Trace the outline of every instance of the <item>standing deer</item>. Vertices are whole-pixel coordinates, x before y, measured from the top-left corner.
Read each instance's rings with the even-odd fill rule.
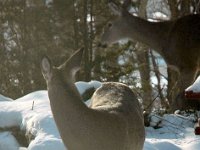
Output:
[[[124,84],[112,82],[105,83],[93,94],[90,107],[88,107],[83,103],[81,97],[76,88],[74,82],[74,77],[76,72],[80,67],[83,49],[80,49],[60,67],[53,67],[48,57],[44,57],[41,62],[41,67],[42,73],[47,83],[48,94],[53,115],[62,139],[68,150],[142,150],[144,142],[145,136],[143,121],[143,115],[139,103],[131,89]]]
[[[119,17],[111,23],[110,22],[104,30],[101,41],[101,45],[113,44],[122,39],[137,40],[146,44],[153,49],[159,53],[164,59],[169,67],[176,69],[180,74],[180,78],[178,82],[179,89],[181,94],[187,87],[192,84],[197,74],[200,69],[199,65],[200,55],[200,15],[196,14],[188,15],[173,21],[155,22],[150,22],[141,18],[134,16],[127,11],[125,7],[119,7],[114,3],[110,1],[109,5],[113,12]],[[173,102],[173,109],[182,109],[186,108],[187,102],[182,94],[182,97]]]

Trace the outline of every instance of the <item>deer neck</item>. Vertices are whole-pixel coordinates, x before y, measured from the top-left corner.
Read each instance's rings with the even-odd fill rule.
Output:
[[[52,85],[48,86],[48,87],[50,102],[53,106],[53,109],[58,107],[58,108],[63,106],[64,108],[65,106],[66,110],[59,110],[62,111],[68,111],[72,113],[71,115],[75,113],[75,115],[78,108],[78,111],[86,111],[86,107],[87,108],[83,102],[82,103],[81,97],[76,88],[74,84],[73,83],[61,84],[58,83],[58,84],[53,83]],[[75,111],[76,112],[71,112],[71,111]],[[63,105],[64,103],[64,107]]]
[[[162,53],[162,50],[167,37],[171,26],[171,22],[170,21],[162,22],[150,22],[148,21],[135,16],[132,16],[131,19],[128,19],[128,26],[131,28],[127,30],[128,32],[128,38],[131,40],[137,40],[147,45],[160,53]]]
[[[68,141],[74,140],[76,136],[80,133],[81,129],[81,128],[85,127],[88,120],[87,115],[88,117],[87,113],[89,112],[89,108],[82,102],[81,97],[73,83],[68,83],[64,84],[60,82],[56,83],[51,82],[53,83],[48,83],[48,91],[50,102],[51,107],[54,118],[59,130],[61,136],[65,143],[65,139]],[[68,135],[67,137],[65,136]]]

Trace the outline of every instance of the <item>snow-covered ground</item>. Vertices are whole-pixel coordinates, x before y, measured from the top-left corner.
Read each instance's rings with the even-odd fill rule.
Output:
[[[48,98],[47,91],[36,91],[14,101],[10,99],[0,95],[0,150],[27,150],[66,150],[60,138],[59,134],[52,116]],[[193,114],[185,117],[178,115],[172,114],[170,115],[164,115],[162,118],[158,116],[152,114],[152,126],[159,123],[160,129],[155,129],[152,127],[146,127],[146,139],[144,147],[144,150],[200,150],[200,136],[195,136],[194,131]],[[28,147],[21,147],[15,138],[10,131],[2,131],[1,129],[9,128],[15,126],[22,128],[20,130],[25,130],[29,135],[33,135],[35,137],[30,143]],[[83,93],[87,89],[92,87],[97,88],[102,84],[99,82],[93,81],[88,83],[84,82],[77,82],[76,85],[80,93]]]

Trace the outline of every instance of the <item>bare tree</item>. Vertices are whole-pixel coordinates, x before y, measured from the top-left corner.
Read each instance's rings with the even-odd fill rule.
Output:
[[[141,77],[141,81],[143,93],[143,98],[142,96],[143,101],[144,109],[149,106],[150,103],[151,105],[152,97],[152,89],[150,77],[150,70],[149,55],[148,50],[149,48],[145,45],[141,43],[138,42],[136,45],[137,45],[137,49],[139,49],[137,55],[138,63],[140,67],[139,68],[140,75]],[[147,0],[141,0],[140,2],[138,14],[141,18],[147,19],[146,12]],[[147,111],[151,111],[151,107],[146,110]]]

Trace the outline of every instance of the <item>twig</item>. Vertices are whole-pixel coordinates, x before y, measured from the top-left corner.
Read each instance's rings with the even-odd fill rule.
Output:
[[[151,107],[155,101],[159,96],[159,92],[157,95],[151,102],[144,110],[148,110],[150,107],[151,109]],[[164,88],[164,85],[161,89],[161,92]]]
[[[31,110],[35,109],[34,108],[34,100],[32,104],[32,109]]]
[[[187,117],[177,114],[173,114],[176,116],[182,119],[190,121],[195,121],[189,117]]]
[[[180,127],[184,129],[186,128],[180,125],[178,125],[167,120],[162,118],[163,117],[160,117],[156,115],[151,115],[154,116],[169,123],[175,126],[179,126]],[[176,128],[180,130],[182,130],[178,128],[178,127]]]

